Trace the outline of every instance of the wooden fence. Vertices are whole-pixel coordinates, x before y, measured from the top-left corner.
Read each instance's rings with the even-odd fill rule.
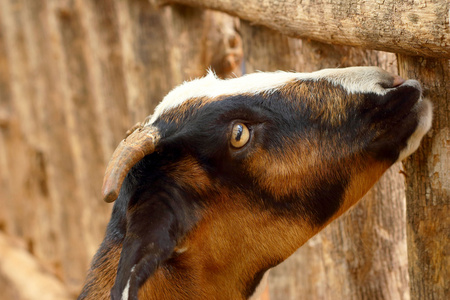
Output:
[[[203,75],[209,66],[224,78],[258,70],[284,70],[311,71],[327,67],[341,67],[357,65],[377,65],[401,76],[420,80],[434,105],[434,126],[415,155],[390,169],[358,205],[311,240],[284,263],[272,271],[269,284],[272,299],[450,299],[450,293],[450,76],[450,4],[447,0],[375,1],[353,0],[312,1],[214,0],[149,1],[141,0],[0,0],[0,291],[0,299],[74,299],[79,291],[91,259],[102,239],[111,208],[101,200],[100,190],[105,165],[128,127],[145,118],[168,91],[185,80]]]

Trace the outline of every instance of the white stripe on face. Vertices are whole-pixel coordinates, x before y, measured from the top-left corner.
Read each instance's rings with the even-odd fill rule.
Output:
[[[146,125],[154,123],[158,117],[166,111],[181,105],[185,100],[202,97],[213,98],[220,96],[243,94],[255,94],[273,91],[294,80],[317,80],[324,79],[334,84],[343,88],[349,93],[373,93],[381,95],[386,94],[389,89],[383,88],[391,85],[393,81],[392,75],[377,67],[350,67],[352,68],[334,69],[326,69],[311,73],[277,72],[261,72],[250,74],[237,78],[222,80],[218,78],[211,72],[205,77],[184,83],[171,91],[156,108],[154,113]]]
[[[432,123],[432,105],[430,101],[426,99],[420,99],[413,109],[416,111],[419,117],[418,120],[418,124],[414,133],[410,137],[407,142],[406,147],[400,152],[399,157],[397,161],[401,161],[413,153],[417,150],[420,144],[421,140],[431,127]]]
[[[128,280],[127,284],[124,289],[122,293],[122,297],[121,300],[128,300],[129,296],[129,292],[131,277],[131,275],[130,274],[130,278]],[[131,270],[131,274],[134,272],[135,268],[136,265],[134,265]]]

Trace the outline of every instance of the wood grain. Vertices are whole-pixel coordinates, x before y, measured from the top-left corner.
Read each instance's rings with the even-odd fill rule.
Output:
[[[450,278],[450,144],[450,60],[442,59],[435,59],[398,55],[400,75],[406,78],[417,78],[423,83],[425,95],[432,101],[434,108],[434,117],[431,131],[426,136],[417,152],[405,160],[406,182],[408,250],[409,272],[411,283],[411,299],[450,299],[450,287],[448,283]]]
[[[407,1],[385,0],[381,1],[355,0],[310,1],[298,0],[285,0],[275,1],[253,0],[149,0],[156,5],[161,5],[169,3],[177,3],[220,10],[249,21],[253,24],[263,25],[292,37],[310,39],[326,43],[356,46],[365,48],[406,54],[450,58],[450,28],[449,24],[450,12],[450,2],[443,0],[425,0]]]

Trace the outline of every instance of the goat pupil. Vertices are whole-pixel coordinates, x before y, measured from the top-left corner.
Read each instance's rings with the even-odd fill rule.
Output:
[[[238,126],[237,124],[237,130],[235,138],[236,141],[240,141],[243,131],[243,126],[239,124]]]

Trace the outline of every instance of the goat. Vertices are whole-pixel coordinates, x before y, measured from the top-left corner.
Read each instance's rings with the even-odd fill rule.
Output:
[[[421,85],[415,80],[405,80],[376,67],[353,67],[341,69],[327,69],[311,73],[263,72],[226,80],[217,79],[214,74],[182,84],[169,93],[142,125],[137,126],[118,146],[106,170],[103,188],[105,202],[115,202],[104,240],[95,256],[79,299],[187,299],[250,299],[267,271],[283,261],[310,238],[357,202],[392,164],[403,159],[416,150],[422,138],[431,126],[432,110],[430,101],[423,99]]]

